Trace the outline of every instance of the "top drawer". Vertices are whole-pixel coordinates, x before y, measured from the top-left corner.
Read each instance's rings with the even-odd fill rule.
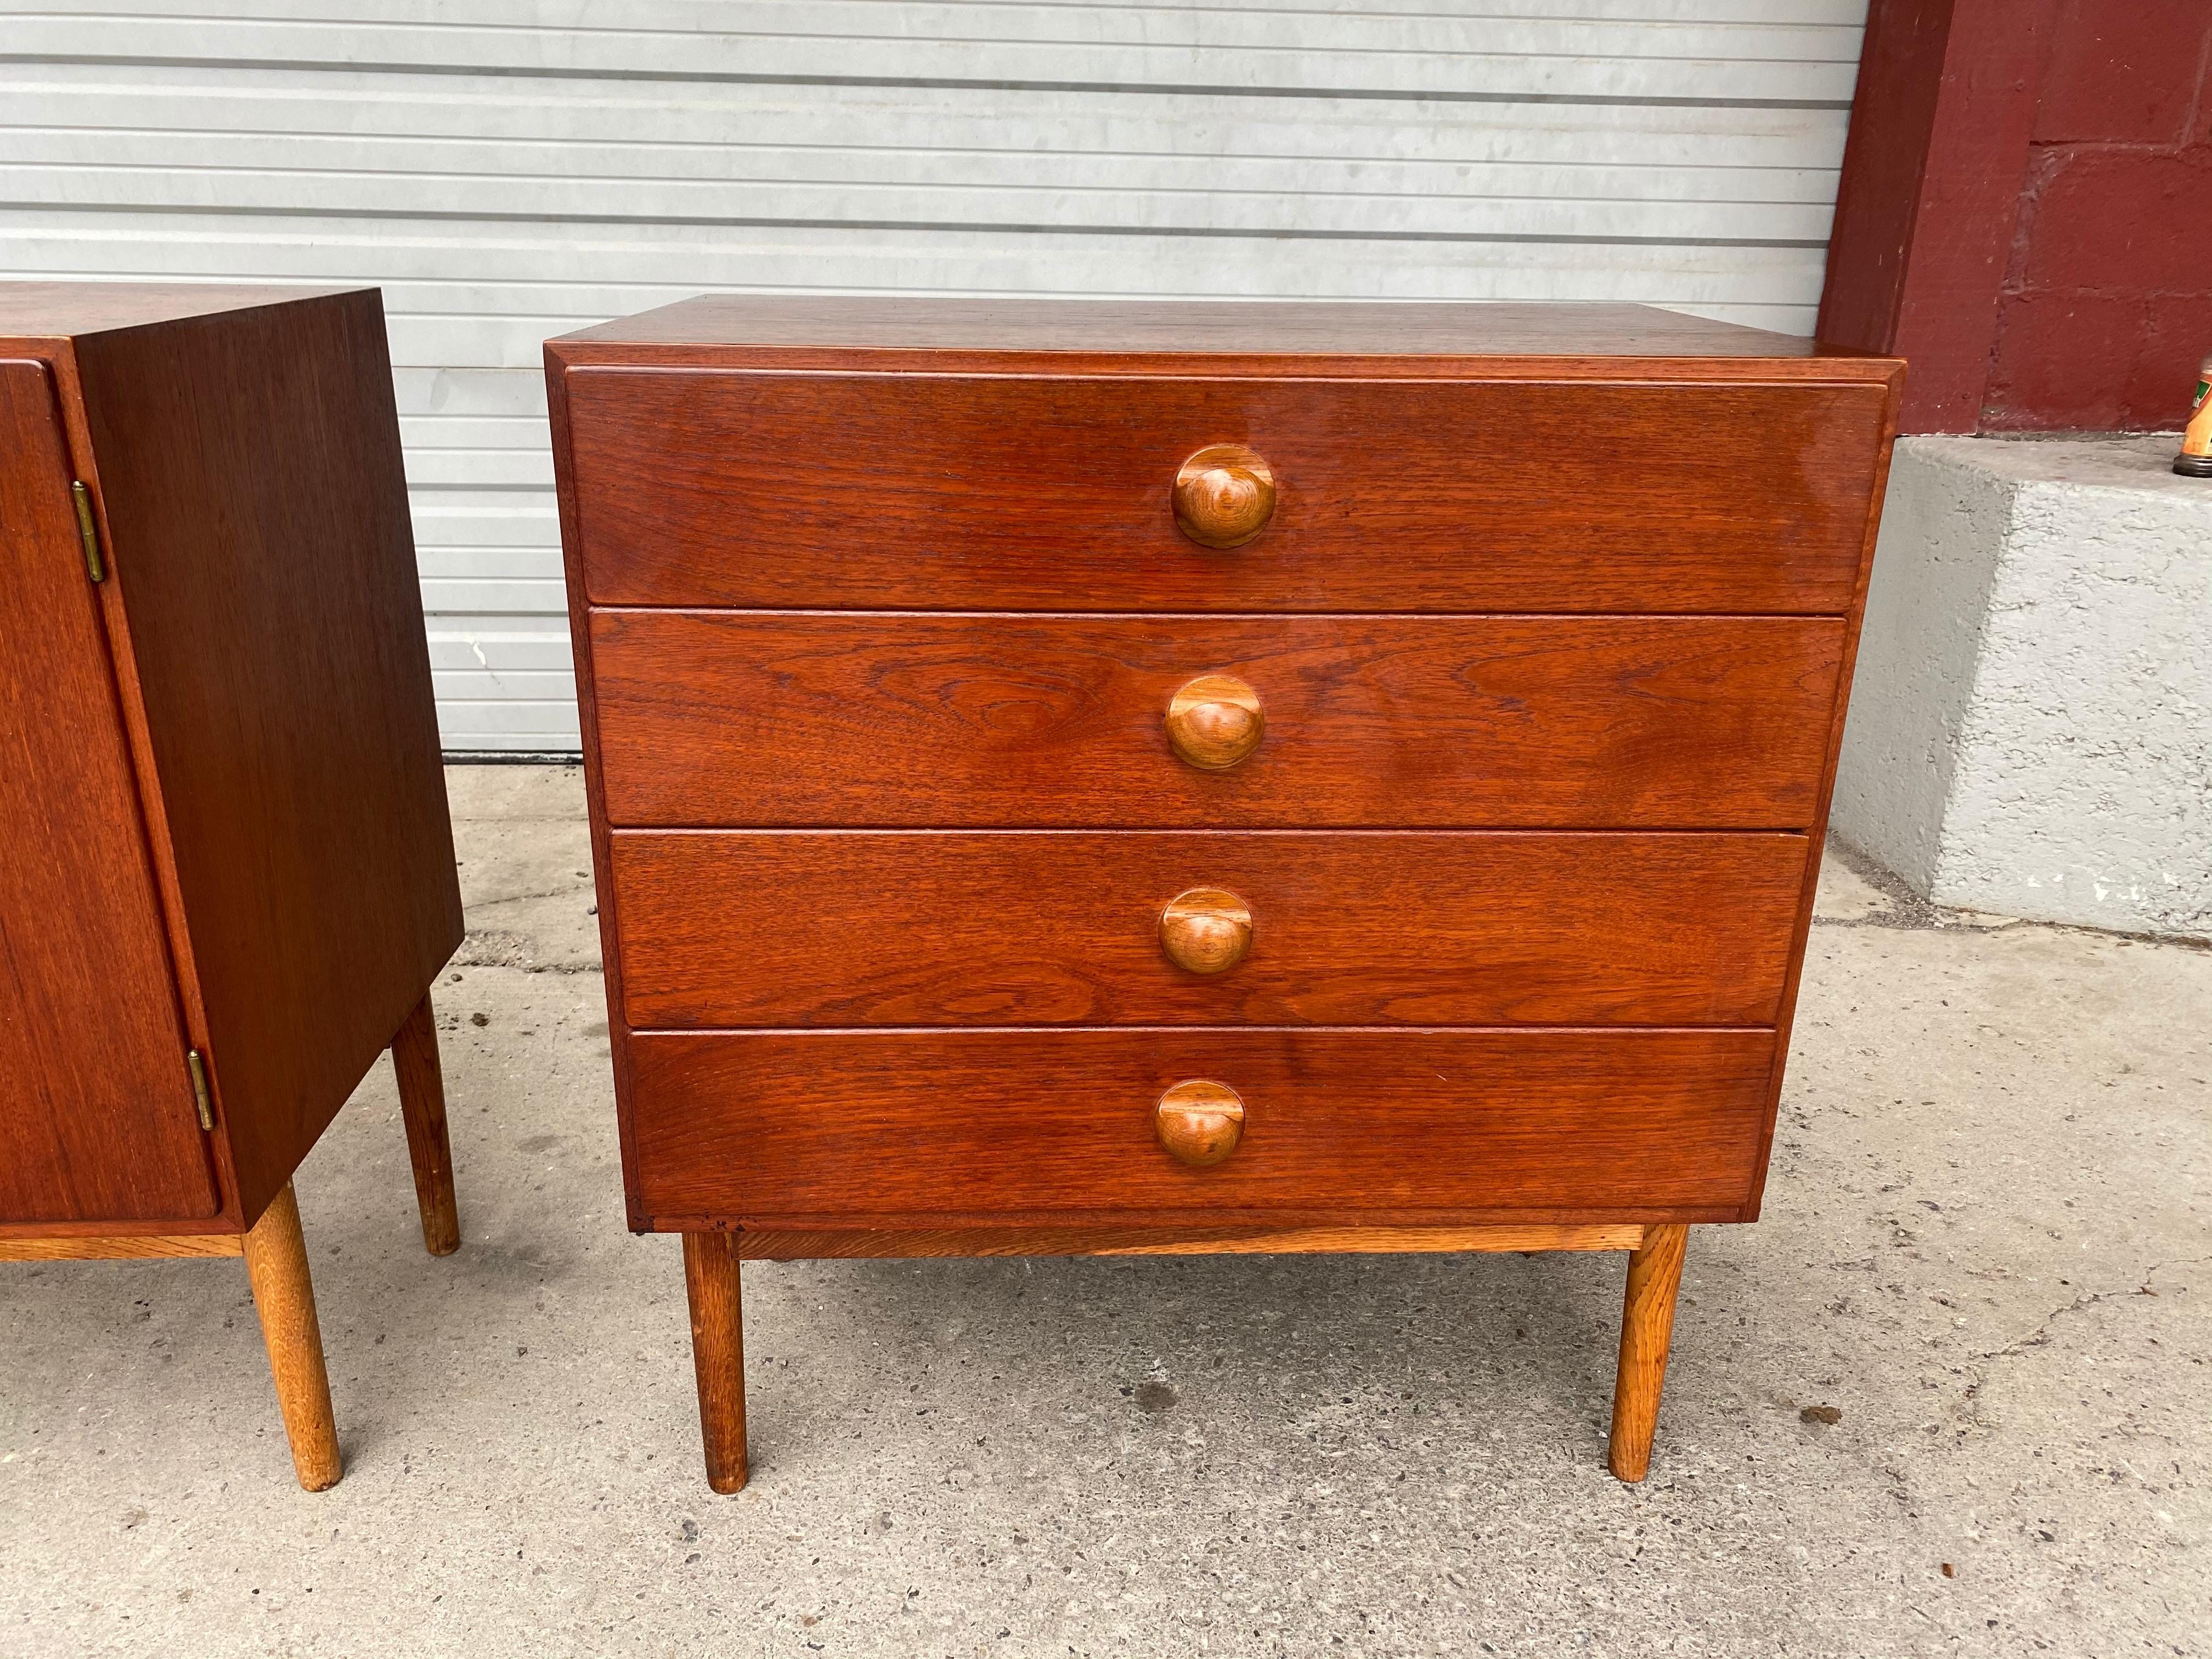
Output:
[[[1882,438],[1885,390],[1874,385],[1179,379],[860,374],[584,366],[565,370],[574,529],[588,598],[598,605],[770,608],[1225,611],[1846,612],[1854,591]],[[1204,548],[1177,528],[1172,489],[1186,459],[1212,445],[1243,445],[1266,461],[1276,489],[1274,511],[1255,538],[1230,550]]]

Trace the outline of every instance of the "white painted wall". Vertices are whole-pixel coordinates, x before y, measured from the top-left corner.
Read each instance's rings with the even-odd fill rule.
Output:
[[[1893,460],[1832,813],[1832,828],[1941,904],[2124,931],[2212,939],[2212,488],[2170,471],[2178,438],[2168,436],[2051,441],[1923,436],[1899,439]]]
[[[544,337],[708,289],[1121,295],[1636,300],[1796,332],[1812,327],[1865,0],[1393,0],[1387,12],[1308,0],[1198,5],[828,0],[348,0],[346,4],[140,0],[131,7],[0,2],[0,276],[255,279],[382,284],[388,310],[445,739],[452,750],[571,750],[576,741],[538,361]]]

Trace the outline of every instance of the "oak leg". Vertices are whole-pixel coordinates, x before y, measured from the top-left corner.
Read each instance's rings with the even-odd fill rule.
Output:
[[[280,1408],[301,1485],[311,1492],[328,1489],[340,1479],[342,1467],[308,1262],[294,1189],[288,1182],[242,1242],[242,1250],[267,1349]]]
[[[684,1256],[705,1458],[709,1484],[716,1492],[732,1493],[744,1486],[749,1474],[744,1382],[739,1271],[735,1236],[726,1231],[684,1233]]]
[[[427,1250],[434,1256],[447,1255],[458,1249],[460,1238],[436,1030],[429,993],[426,993],[397,1031],[391,1045]]]
[[[1628,1268],[1608,1460],[1611,1471],[1624,1482],[1641,1481],[1648,1471],[1688,1231],[1683,1225],[1659,1225],[1647,1228],[1642,1245],[1632,1254]]]

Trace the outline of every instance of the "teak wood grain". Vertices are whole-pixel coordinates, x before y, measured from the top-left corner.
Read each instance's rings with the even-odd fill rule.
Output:
[[[926,373],[981,362],[1058,358],[1091,374],[1273,369],[1297,374],[1318,358],[1335,374],[1522,375],[1563,373],[1632,378],[1700,368],[1725,380],[1799,378],[1886,382],[1899,371],[1896,360],[1650,306],[1619,303],[1095,300],[1052,298],[745,294],[698,295],[549,341],[550,362],[587,361],[863,364]]]
[[[1666,617],[1246,617],[798,614],[618,611],[589,616],[602,809],[614,827],[904,826],[1802,828],[1817,793],[1843,642],[1843,624],[1827,619]],[[1164,718],[1176,689],[1203,672],[1231,673],[1252,684],[1267,709],[1267,734],[1253,755],[1226,771],[1199,770],[1174,756]]]
[[[426,1249],[433,1256],[448,1255],[459,1248],[461,1238],[434,1014],[430,996],[427,992],[395,1033],[390,1046],[410,1153]]]
[[[162,283],[91,281],[12,281],[0,283],[0,338],[38,343],[46,349],[63,348],[75,337],[198,320],[302,300],[314,300],[349,291],[343,289],[186,282]]]
[[[1192,1168],[1210,1169],[1226,1161],[1240,1145],[1246,1115],[1243,1101],[1232,1088],[1210,1079],[1191,1079],[1170,1085],[1156,1104],[1154,1117],[1155,1139],[1175,1159]]]
[[[1482,1226],[1211,1226],[1188,1224],[1178,1227],[993,1227],[804,1229],[750,1226],[732,1234],[738,1256],[746,1260],[1082,1255],[1152,1255],[1342,1253],[1370,1254],[1633,1250],[1648,1231],[1640,1224],[1528,1224]]]
[[[257,1224],[242,1237],[242,1249],[264,1336],[280,1410],[301,1486],[310,1492],[321,1492],[337,1483],[343,1471],[312,1279],[295,1195],[289,1182],[275,1194]]]
[[[1199,676],[1179,687],[1170,699],[1164,721],[1170,746],[1180,760],[1201,770],[1224,771],[1243,763],[1265,738],[1266,708],[1249,684],[1233,676],[1211,673]]]
[[[1763,1025],[1776,1018],[1806,852],[1803,836],[1575,833],[622,831],[611,836],[625,1017],[633,1028],[1175,1024]],[[1231,889],[1253,916],[1249,954],[1224,972],[1195,975],[1169,960],[1158,927],[1167,902],[1199,884]]]
[[[214,1232],[191,1235],[121,1234],[0,1237],[0,1261],[43,1261],[93,1260],[201,1259],[239,1256],[242,1252],[242,1234]]]
[[[1652,1226],[1631,1257],[1626,1277],[1608,1460],[1613,1473],[1624,1481],[1640,1482],[1647,1474],[1669,1350],[1675,1304],[1686,1253],[1686,1227]]]
[[[4,1109],[0,1109],[0,1224],[185,1220],[215,1215],[219,1199],[186,1069],[185,1033],[115,684],[70,490],[73,477],[51,377],[43,362],[0,361],[0,566],[9,616],[0,659],[0,1052],[5,1058]]]
[[[1276,493],[1272,469],[1264,457],[1242,445],[1207,445],[1184,459],[1172,487],[1173,512],[1179,529],[1195,544],[1218,550],[1243,547],[1260,534],[1275,510]]]
[[[380,301],[374,289],[275,302],[76,338],[71,349],[105,528],[176,883],[241,1224],[251,1222],[284,1183],[461,940],[462,922]]]
[[[1727,1218],[1746,1200],[1760,1138],[1772,1036],[1768,1030],[1374,1031],[1148,1029],[1044,1032],[639,1033],[631,1037],[637,1191],[649,1217],[895,1223],[956,1213],[975,1218],[1057,1213],[1063,1222],[1200,1215],[1216,1222],[1345,1212],[1443,1220]],[[1196,1170],[1171,1158],[1156,1140],[1155,1105],[1168,1086],[1191,1078],[1218,1080],[1243,1097],[1243,1140],[1224,1163]]]
[[[1171,898],[1161,910],[1157,933],[1163,954],[1174,964],[1197,975],[1219,975],[1238,965],[1249,954],[1252,920],[1249,906],[1242,896],[1218,885],[1203,885],[1186,889]]]
[[[726,1232],[710,1231],[684,1235],[683,1251],[705,1460],[710,1486],[716,1492],[732,1493],[745,1485],[749,1472],[744,1397],[741,1288],[736,1240]]]
[[[579,367],[564,371],[578,550],[586,596],[594,605],[873,609],[1362,612],[1510,611],[1840,613],[1852,596],[1886,398],[1879,386],[1317,380],[805,374]],[[1274,477],[1273,514],[1255,540],[1229,551],[1199,547],[1176,524],[1173,486],[1194,451],[1230,442],[1257,451]]]

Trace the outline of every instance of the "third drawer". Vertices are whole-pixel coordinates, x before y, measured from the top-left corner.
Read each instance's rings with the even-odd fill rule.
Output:
[[[615,831],[611,841],[623,1012],[633,1029],[1164,1024],[1767,1025],[1777,1019],[1805,875],[1807,838],[1796,834],[1251,832]],[[1250,917],[1247,954],[1222,972],[1194,973],[1169,959],[1162,911],[1188,890],[1214,890],[1240,901]]]

